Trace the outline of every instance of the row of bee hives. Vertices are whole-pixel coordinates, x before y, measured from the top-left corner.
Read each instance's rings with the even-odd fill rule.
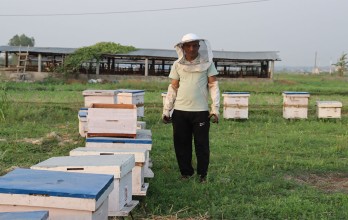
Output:
[[[137,120],[144,116],[144,90],[85,90],[83,94],[85,101],[85,105],[79,112],[79,126],[84,128],[79,133],[86,138],[85,146],[71,150],[68,156],[53,157],[34,165],[29,169],[17,168],[0,178],[0,219],[20,219],[20,216],[25,216],[21,219],[49,219],[107,220],[109,216],[127,216],[139,203],[135,196],[146,196],[149,184],[145,182],[145,178],[153,178],[154,174],[151,169],[152,163],[150,157],[150,153],[152,146],[152,132],[146,129],[146,123]]]
[[[250,92],[225,92],[222,94],[223,100],[223,118],[228,119],[248,119],[249,115],[249,102]],[[308,106],[310,94],[307,92],[291,92],[287,91],[282,93],[283,97],[283,118],[290,119],[304,119],[308,118]],[[341,113],[342,103],[338,101],[317,101],[316,106],[317,118],[341,118]],[[166,92],[162,93],[163,101],[164,102],[166,96]]]

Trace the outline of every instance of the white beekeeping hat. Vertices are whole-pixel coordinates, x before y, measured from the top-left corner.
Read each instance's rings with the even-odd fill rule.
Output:
[[[207,70],[211,64],[212,63],[213,55],[209,41],[205,39],[201,38],[197,35],[193,33],[188,33],[183,36],[180,42],[175,45],[175,48],[178,55],[178,64],[183,66],[181,67],[183,67],[185,71],[195,72],[199,72]],[[190,42],[194,42],[192,41],[199,41],[200,46],[198,51],[199,55],[199,62],[194,64],[191,64],[187,62],[185,62],[185,56],[183,48],[182,49],[183,44]]]

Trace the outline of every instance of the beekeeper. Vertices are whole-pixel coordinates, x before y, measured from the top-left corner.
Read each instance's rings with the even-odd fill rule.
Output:
[[[190,33],[183,36],[180,42],[174,45],[179,58],[173,64],[169,76],[171,83],[168,87],[167,95],[165,101],[162,118],[164,123],[168,123],[172,122],[174,143],[175,152],[181,175],[181,179],[188,179],[194,175],[194,169],[192,165],[192,136],[194,141],[196,158],[197,158],[197,173],[200,182],[206,182],[209,163],[210,152],[209,141],[210,117],[213,123],[219,123],[220,92],[216,75],[218,75],[217,69],[212,61],[213,57],[212,51],[208,41],[199,37],[196,34]],[[212,100],[210,111],[209,110],[209,93]],[[172,116],[170,113],[173,108]]]

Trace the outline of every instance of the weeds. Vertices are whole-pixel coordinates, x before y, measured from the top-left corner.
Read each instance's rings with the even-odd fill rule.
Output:
[[[9,102],[7,93],[6,88],[6,84],[1,88],[0,93],[0,121],[5,121],[6,119],[6,115],[8,112],[10,106],[10,102]]]

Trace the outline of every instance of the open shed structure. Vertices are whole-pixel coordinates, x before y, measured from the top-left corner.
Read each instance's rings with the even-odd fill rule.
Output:
[[[138,49],[125,54],[103,54],[102,59],[98,62],[92,60],[85,63],[80,67],[80,73],[102,74],[115,75],[125,75],[168,76],[172,65],[177,58],[176,50],[154,49]],[[275,61],[280,61],[277,51],[248,52],[220,51],[213,51],[214,56],[213,60],[218,70],[221,77],[244,78],[250,77],[261,78],[272,78],[274,70],[274,65]],[[64,63],[65,57],[74,52],[76,48],[35,47],[34,47],[0,46],[0,55],[4,56],[4,61],[1,65],[6,68],[11,69],[15,68],[20,71],[17,61],[10,63],[10,56],[12,60],[16,60],[19,54],[27,53],[28,60],[25,68],[27,71],[46,72],[53,71],[58,67]]]

